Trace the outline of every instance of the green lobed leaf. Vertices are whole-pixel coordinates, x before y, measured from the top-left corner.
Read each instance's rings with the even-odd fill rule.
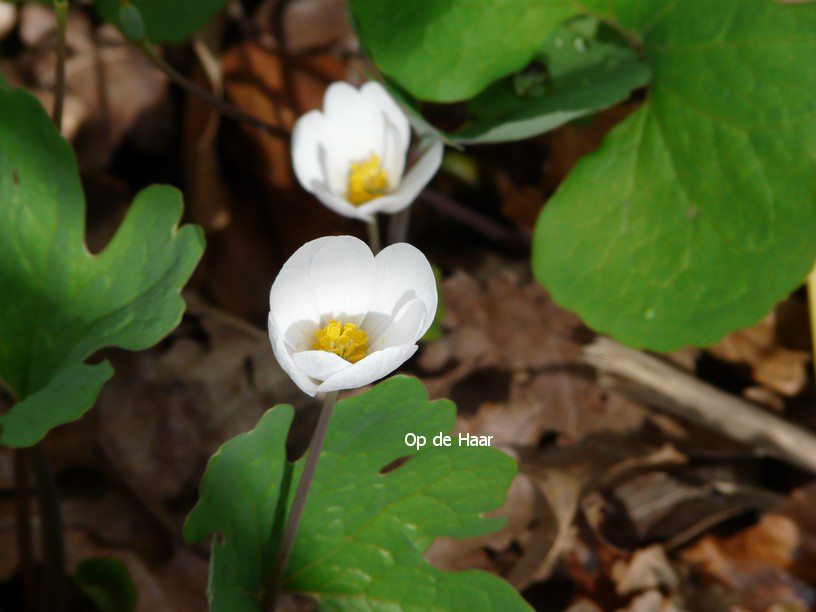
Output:
[[[641,61],[633,50],[598,36],[598,21],[593,18],[579,18],[556,29],[541,50],[540,54],[543,72],[539,75],[517,74],[498,81],[468,103],[468,113],[471,117],[471,124],[450,135],[454,141],[464,143],[502,142],[522,139],[551,130],[574,119],[603,109],[628,98],[633,90],[646,85],[650,75],[648,66]]]
[[[417,131],[430,133],[452,144],[470,144],[502,142],[524,139],[553,129],[568,122],[606,108],[628,98],[632,91],[647,84],[650,74],[648,66],[606,27],[600,27],[597,18],[579,17],[559,26],[545,42],[528,68],[495,82],[480,94],[467,102],[467,117],[462,127],[453,132],[444,132],[430,125],[422,115],[420,102],[405,92],[398,83],[386,78],[385,83],[391,94],[406,110]],[[538,71],[530,71],[537,65]]]
[[[550,32],[560,23],[581,12],[573,0],[420,0],[387,2],[380,0],[349,0],[348,5],[352,21],[362,44],[382,72],[396,80],[412,95],[422,101],[453,102],[471,97],[499,78],[521,69],[532,59]]]
[[[425,610],[429,609],[520,610],[529,609],[516,591],[500,578],[480,571],[441,572],[425,561],[424,554],[435,538],[444,535],[463,538],[489,533],[500,527],[502,519],[483,519],[482,514],[501,505],[516,469],[513,460],[495,449],[462,446],[433,447],[432,436],[452,430],[455,420],[455,407],[447,400],[429,402],[424,386],[416,379],[397,376],[336,405],[284,581],[284,590],[314,597],[322,609],[341,610],[364,609]],[[211,610],[240,612],[257,610],[276,554],[276,525],[281,525],[279,490],[287,490],[289,505],[303,468],[304,458],[295,464],[290,485],[286,485],[285,439],[293,414],[292,406],[279,406],[265,413],[255,430],[227,442],[210,461],[201,486],[200,500],[187,519],[185,538],[192,543],[214,533],[210,586]],[[428,444],[418,452],[404,444],[408,432],[426,436]],[[381,469],[407,455],[414,455],[405,464],[383,474]]]
[[[132,0],[128,2],[137,10],[143,22],[144,32],[149,40],[156,43],[179,43],[185,41],[192,33],[206,24],[226,4],[226,0]],[[102,17],[127,32],[135,34],[128,20],[133,18],[133,12],[120,12],[121,0],[95,0],[97,10]],[[127,19],[124,24],[120,21],[120,15]]]
[[[598,150],[581,161],[541,214],[534,235],[533,264],[536,275],[561,305],[577,311],[589,325],[634,346],[667,351],[683,345],[712,343],[729,331],[753,323],[802,282],[816,254],[816,5],[787,5],[763,0],[666,0],[634,3],[622,0],[591,0],[584,4],[640,40],[654,79],[647,101],[611,133]]]
[[[137,350],[153,345],[179,322],[184,306],[179,290],[191,274],[204,248],[200,229],[190,225],[177,229],[182,207],[179,191],[168,187],[150,187],[138,195],[116,235],[99,255],[89,254],[84,242],[84,199],[74,156],[36,99],[21,89],[0,91],[0,297],[0,381],[19,401],[10,412],[0,416],[0,442],[11,447],[27,446],[40,440],[50,428],[78,418],[92,405],[102,384],[113,374],[108,362],[91,365],[82,362],[105,345]]]

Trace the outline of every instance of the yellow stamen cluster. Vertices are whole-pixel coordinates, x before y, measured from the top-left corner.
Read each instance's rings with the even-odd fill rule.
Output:
[[[351,162],[351,168],[349,173],[347,198],[350,203],[357,206],[376,198],[385,195],[389,186],[387,173],[380,168],[380,157],[376,154],[372,154],[368,160],[361,162]]]
[[[316,332],[316,340],[312,349],[327,351],[335,354],[354,364],[365,356],[368,349],[368,336],[362,329],[358,329],[355,324],[349,323],[344,325],[333,319],[329,324]]]

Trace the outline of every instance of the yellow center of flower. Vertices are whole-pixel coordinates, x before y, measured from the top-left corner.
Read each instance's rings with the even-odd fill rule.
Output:
[[[385,195],[389,186],[387,173],[380,166],[380,157],[376,154],[372,154],[368,160],[360,162],[351,162],[351,168],[349,172],[347,200],[352,204],[358,206],[371,200]]]
[[[329,324],[316,332],[316,338],[313,349],[327,351],[335,354],[354,364],[365,356],[368,349],[368,335],[352,323],[343,324],[333,319]]]

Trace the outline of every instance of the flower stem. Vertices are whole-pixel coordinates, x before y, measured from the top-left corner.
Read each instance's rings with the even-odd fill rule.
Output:
[[[32,538],[32,531],[30,511],[29,450],[19,448],[15,453],[15,487],[16,527],[18,555],[23,585],[24,607],[25,612],[33,612],[37,595]]]
[[[54,104],[52,111],[52,118],[58,130],[61,130],[64,104],[65,90],[66,37],[67,28],[68,0],[54,0],[54,6],[57,28],[57,55]]]
[[[379,227],[376,214],[371,221],[367,223],[368,236],[369,244],[374,255],[380,252],[382,248]]]
[[[407,240],[412,205],[392,215],[389,222],[387,233],[387,244],[392,244],[404,242]]]
[[[290,134],[286,129],[269,123],[240,109],[221,98],[210,93],[183,75],[165,61],[148,41],[144,40],[138,46],[143,53],[152,64],[166,74],[170,80],[190,94],[198,97],[224,115],[242,122],[247,123],[264,132],[287,142],[290,140]]]
[[[271,612],[275,610],[277,598],[292,549],[297,531],[304,509],[325,439],[333,408],[339,392],[335,391],[327,394],[322,407],[319,419],[308,450],[306,461],[285,526],[272,575],[267,592],[265,610]]]
[[[64,592],[65,548],[63,536],[60,503],[52,466],[43,443],[39,443],[31,449],[31,453],[36,481],[40,507],[44,569],[44,577],[40,609],[46,612],[61,612],[64,608],[65,599]]]

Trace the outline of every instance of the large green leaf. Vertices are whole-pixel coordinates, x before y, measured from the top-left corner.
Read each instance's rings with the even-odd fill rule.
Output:
[[[581,161],[540,216],[534,236],[533,265],[537,275],[561,304],[577,311],[593,328],[612,334],[630,345],[666,350],[689,344],[709,344],[733,329],[753,323],[803,280],[816,254],[816,5],[790,5],[764,0],[666,0],[634,3],[622,0],[594,0],[585,3],[640,41],[654,79],[646,103],[609,135],[598,151]]]
[[[561,22],[580,12],[573,0],[413,0],[409,1],[349,0],[350,13],[361,42],[381,70],[401,84],[410,94],[421,100],[444,102],[464,100],[478,93],[493,81],[525,66],[541,47],[548,34]]]
[[[141,12],[147,38],[155,43],[170,42],[176,43],[185,41],[193,32],[206,24],[226,4],[226,0],[131,0],[131,4]],[[120,0],[95,0],[97,9],[104,19],[120,27]]]
[[[0,297],[0,380],[19,401],[7,414],[0,416],[0,442],[10,446],[28,446],[38,441],[54,426],[79,418],[94,402],[101,385],[113,374],[108,362],[91,365],[83,361],[100,347],[117,346],[134,350],[149,347],[169,332],[179,321],[185,305],[179,294],[201,255],[204,242],[199,228],[188,226],[176,229],[182,208],[180,193],[169,187],[149,187],[137,197],[115,237],[97,257],[89,253],[84,242],[84,200],[76,164],[68,144],[61,138],[37,100],[24,90],[0,90]]]
[[[526,69],[495,82],[479,95],[467,102],[467,116],[462,126],[455,131],[444,132],[430,125],[422,115],[420,102],[408,94],[390,78],[385,82],[391,93],[408,112],[418,131],[434,133],[437,137],[454,144],[468,144],[502,142],[524,139],[553,129],[575,119],[608,107],[628,98],[633,90],[643,86],[648,82],[650,74],[648,67],[623,41],[617,39],[607,27],[600,27],[597,18],[579,17],[559,26],[543,44],[533,63]]]
[[[649,78],[649,69],[632,49],[598,37],[598,21],[593,18],[580,18],[556,29],[546,42],[540,53],[542,64],[542,74],[517,74],[499,81],[467,103],[471,124],[450,135],[453,140],[464,143],[499,142],[523,139],[552,129],[577,118],[608,107],[629,97],[631,91],[646,84]]]
[[[436,570],[422,556],[437,536],[464,538],[492,532],[501,525],[500,519],[484,519],[481,514],[501,505],[516,468],[512,460],[495,449],[459,446],[454,435],[452,447],[435,447],[431,442],[434,435],[450,431],[455,421],[455,407],[447,400],[429,402],[423,385],[415,379],[397,376],[362,394],[337,403],[284,581],[284,590],[314,597],[322,609],[469,610],[527,610],[522,598],[503,580],[478,570],[452,573]],[[275,525],[280,524],[279,491],[287,489],[290,504],[305,461],[301,460],[288,472],[284,444],[293,413],[291,406],[279,406],[266,413],[255,430],[227,442],[211,460],[201,486],[200,500],[189,516],[184,534],[190,543],[218,533],[213,542],[210,586],[211,608],[216,611],[241,612],[256,611],[275,558]],[[408,432],[426,436],[428,443],[418,453],[404,443]],[[408,462],[384,474],[380,471],[399,458],[414,454]],[[291,472],[291,485],[283,483]]]

